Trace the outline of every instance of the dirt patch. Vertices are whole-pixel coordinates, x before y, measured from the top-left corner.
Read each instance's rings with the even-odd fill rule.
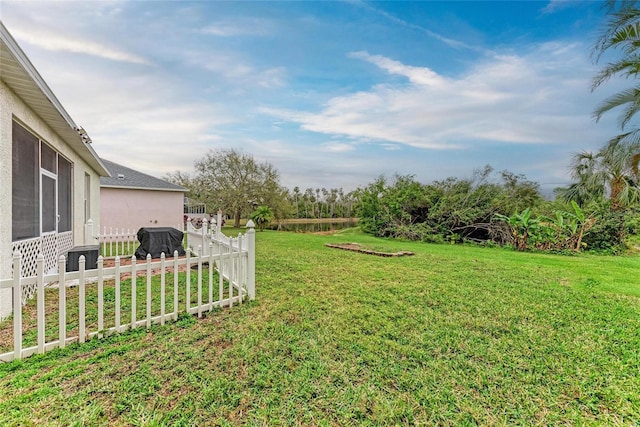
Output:
[[[333,248],[351,251],[362,253],[370,255],[374,255],[384,257],[389,257],[410,256],[415,254],[409,251],[389,252],[383,252],[369,249],[357,243],[342,243],[336,244],[327,243],[325,246]]]

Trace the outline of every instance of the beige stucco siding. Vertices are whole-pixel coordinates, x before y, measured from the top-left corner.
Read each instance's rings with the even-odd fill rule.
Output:
[[[144,190],[140,189],[109,188],[101,187],[101,195],[100,214],[102,226],[108,228],[137,230],[142,227],[181,227],[183,220],[183,203],[184,193],[176,191]]]
[[[11,152],[11,122],[12,106],[16,101],[9,96],[9,90],[5,84],[0,79],[0,278],[8,278],[11,270],[11,254],[12,218],[11,199],[12,189],[11,182],[11,167],[12,163]],[[12,304],[12,293],[11,289],[2,289],[0,292],[0,318],[11,312]]]

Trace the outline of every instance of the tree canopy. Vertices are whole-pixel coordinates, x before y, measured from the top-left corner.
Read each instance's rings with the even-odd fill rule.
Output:
[[[287,190],[280,185],[278,172],[269,162],[257,162],[252,155],[233,149],[210,150],[202,159],[195,161],[195,172],[193,176],[178,171],[167,176],[168,180],[189,188],[191,197],[205,203],[209,212],[214,212],[221,208],[228,216],[234,218],[234,227],[239,227],[241,218],[246,216],[258,206],[265,205],[270,207],[276,217],[287,215],[290,208],[287,199]]]
[[[575,181],[567,188],[561,190],[560,194],[564,199],[575,201],[582,206],[589,202],[602,200],[609,197],[611,209],[619,211],[640,200],[640,190],[638,186],[638,163],[640,159],[640,129],[633,125],[632,119],[640,109],[640,85],[635,82],[633,87],[621,91],[604,100],[594,111],[594,117],[598,122],[604,114],[619,109],[618,124],[622,133],[612,138],[597,152],[584,151],[576,154],[571,165],[572,177]],[[607,52],[623,54],[607,64],[595,75],[592,84],[592,91],[615,76],[636,79],[640,70],[640,11],[636,1],[624,1],[606,0],[605,5],[608,11],[608,18],[603,30],[594,46],[593,54],[597,63]]]
[[[608,20],[593,49],[593,55],[597,64],[607,52],[618,52],[623,53],[620,57],[608,63],[597,73],[592,82],[592,91],[607,81],[616,76],[635,79],[640,71],[640,11],[636,1],[621,1],[609,0],[604,3],[608,10]],[[598,121],[606,113],[614,109],[621,109],[618,119],[619,127],[624,133],[615,138],[620,142],[637,143],[640,131],[637,127],[627,130],[631,120],[640,109],[640,85],[636,84],[632,87],[621,91],[604,100],[594,111],[594,118]]]

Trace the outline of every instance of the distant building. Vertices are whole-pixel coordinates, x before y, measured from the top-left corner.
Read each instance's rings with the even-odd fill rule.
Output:
[[[184,195],[189,191],[185,188],[105,159],[101,159],[112,176],[100,178],[100,222],[103,230],[116,229],[124,229],[137,230],[142,227],[182,227],[183,221]]]

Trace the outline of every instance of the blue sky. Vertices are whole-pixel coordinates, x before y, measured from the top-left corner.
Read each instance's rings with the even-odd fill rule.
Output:
[[[614,80],[591,94],[590,81],[598,68],[589,56],[605,17],[599,1],[406,2],[324,1],[255,2],[181,1],[71,1],[21,2],[1,1],[0,17],[75,121],[88,131],[100,156],[158,177],[173,171],[192,172],[194,162],[212,148],[237,148],[277,167],[285,187],[354,189],[372,182],[378,175],[411,174],[424,183],[452,176],[465,178],[486,164],[537,180],[545,191],[569,182],[568,164],[572,155],[579,150],[596,150],[618,132],[614,114],[596,124],[590,115],[599,102],[625,84]]]

